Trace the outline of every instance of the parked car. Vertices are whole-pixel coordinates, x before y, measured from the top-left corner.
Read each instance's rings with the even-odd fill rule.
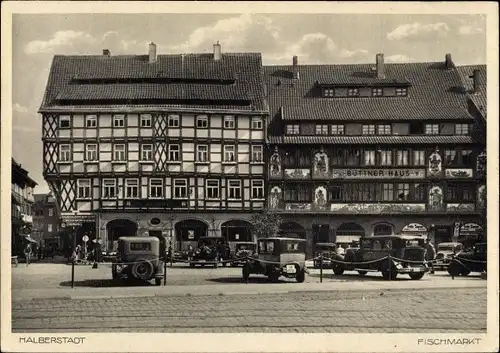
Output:
[[[118,244],[117,254],[112,264],[112,277],[114,280],[127,279],[133,279],[147,281],[154,279],[156,285],[160,285],[164,274],[163,269],[163,258],[164,254],[160,254],[160,242],[158,238],[154,237],[149,237],[134,236],[130,237],[119,237]]]
[[[218,256],[220,256],[218,249],[218,244],[220,248],[224,243],[225,239],[221,236],[207,236],[205,237],[200,237],[198,244],[198,247],[194,250],[191,262],[190,263],[190,267],[194,267],[197,265],[204,267],[207,265],[213,266],[217,268],[219,261]]]
[[[486,271],[487,267],[487,243],[477,243],[471,251],[467,251],[459,253],[452,258],[450,263],[448,266],[448,273],[453,276],[461,275],[466,276],[471,272],[481,272]]]
[[[458,242],[447,242],[438,244],[436,252],[436,256],[434,264],[434,269],[447,269],[450,262],[453,256],[463,251],[463,245]]]
[[[247,282],[250,274],[261,274],[267,276],[270,282],[278,282],[280,276],[284,276],[288,278],[294,278],[300,283],[304,282],[306,273],[305,262],[306,240],[297,238],[274,237],[272,238],[262,238],[258,240],[257,253],[257,259],[248,261],[243,267],[242,272],[243,279]]]
[[[396,279],[398,274],[408,274],[412,280],[420,280],[429,269],[426,264],[424,255],[425,251],[423,238],[407,235],[384,235],[382,236],[366,236],[360,238],[360,248],[348,248],[344,256],[340,255],[336,255],[336,259],[346,263],[340,263],[334,262],[331,267],[336,275],[341,275],[345,270],[356,271],[361,275],[365,275],[369,272],[381,272],[384,279]],[[389,261],[389,253],[392,258]]]
[[[316,243],[314,246],[314,253],[313,268],[320,268],[320,260],[317,258],[322,255],[323,257],[322,263],[323,268],[329,268],[331,264],[330,258],[333,258],[335,255],[336,244],[332,243]]]
[[[256,251],[257,244],[253,242],[236,242],[235,245],[235,251],[230,254],[231,266],[238,266],[246,264],[246,257],[252,256]]]

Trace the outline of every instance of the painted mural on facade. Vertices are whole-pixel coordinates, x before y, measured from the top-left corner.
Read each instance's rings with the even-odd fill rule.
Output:
[[[469,204],[464,204],[454,203],[452,204],[447,204],[446,207],[447,211],[462,212],[473,212],[475,208],[475,205],[471,203]]]
[[[310,177],[310,169],[284,169],[284,177],[287,179],[309,179]]]
[[[429,193],[429,209],[432,210],[442,210],[443,206],[443,192],[440,186],[434,186],[430,188]]]
[[[331,211],[336,213],[359,214],[373,214],[384,213],[388,214],[395,213],[408,213],[421,212],[425,211],[425,204],[387,204],[379,203],[369,204],[352,203],[348,204],[331,204]]]
[[[473,170],[471,169],[446,169],[445,172],[445,176],[449,178],[471,178],[473,175]]]
[[[487,202],[487,198],[486,200],[487,194],[486,189],[486,185],[482,185],[478,187],[477,198],[477,207],[482,209],[486,208]]]
[[[326,188],[322,186],[320,186],[315,189],[314,207],[318,210],[325,210],[327,206],[327,195]]]
[[[282,198],[282,189],[277,186],[273,186],[271,190],[269,200],[269,208],[272,209],[277,209],[280,207]]]
[[[311,211],[312,207],[311,203],[287,203],[285,206],[285,210],[290,211]]]
[[[442,170],[442,159],[441,157],[438,149],[436,149],[429,157],[428,176],[436,176],[441,174]]]
[[[328,177],[329,175],[329,160],[327,154],[324,152],[318,152],[320,153],[316,153],[314,157],[313,174],[314,177]]]
[[[281,160],[278,149],[276,147],[274,151],[274,152],[270,159],[269,171],[271,177],[277,177],[281,176]]]

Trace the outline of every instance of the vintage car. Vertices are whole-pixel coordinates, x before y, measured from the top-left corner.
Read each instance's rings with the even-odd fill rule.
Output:
[[[384,235],[382,236],[366,236],[360,238],[360,248],[348,248],[344,256],[340,255],[336,255],[335,259],[344,263],[333,262],[332,266],[333,272],[337,275],[341,275],[345,270],[356,271],[361,275],[365,275],[369,272],[381,272],[384,279],[395,279],[398,274],[408,274],[412,280],[420,280],[429,269],[425,261],[425,256],[424,239],[419,237],[408,235]],[[387,258],[390,254],[391,259]]]
[[[300,283],[304,282],[306,273],[305,262],[306,240],[297,238],[275,237],[270,238],[262,238],[258,240],[257,253],[257,259],[249,259],[244,265],[242,271],[243,280],[247,282],[250,274],[262,274],[268,277],[270,282],[278,282],[280,276],[284,276],[288,278],[294,278]]]
[[[237,242],[235,244],[234,251],[230,254],[231,266],[236,266],[245,265],[247,257],[251,257],[256,251],[257,244],[253,242]]]
[[[459,253],[452,258],[447,270],[450,275],[455,276],[461,275],[466,276],[471,272],[481,272],[486,271],[487,267],[487,243],[477,243],[471,251],[467,251]]]
[[[118,244],[117,254],[112,264],[112,278],[115,280],[125,279],[132,280],[132,279],[146,281],[154,279],[156,285],[160,285],[164,274],[163,269],[163,255],[160,250],[160,243],[159,239],[155,237],[139,236],[133,236],[129,237],[119,237]]]
[[[323,256],[322,265],[325,269],[325,267],[330,267],[332,261],[329,259],[334,257],[336,252],[335,253],[336,245],[333,243],[316,243],[314,246],[314,253],[313,268],[320,268],[320,261],[317,257]]]
[[[217,268],[219,264],[219,260],[218,256],[220,256],[217,248],[218,244],[224,244],[225,239],[221,236],[208,236],[204,237],[200,237],[198,243],[198,247],[194,250],[191,258],[190,267],[194,267],[199,264],[202,267],[209,266],[213,266]]]
[[[447,269],[450,262],[453,256],[463,251],[463,244],[456,242],[447,242],[438,244],[436,252],[436,256],[434,264],[434,269]]]

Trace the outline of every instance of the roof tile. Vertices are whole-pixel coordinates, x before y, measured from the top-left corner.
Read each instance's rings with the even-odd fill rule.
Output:
[[[405,144],[444,144],[448,143],[453,144],[465,144],[474,143],[473,137],[467,136],[413,136],[344,136],[269,136],[268,139],[269,143],[274,144],[396,144],[400,143]]]

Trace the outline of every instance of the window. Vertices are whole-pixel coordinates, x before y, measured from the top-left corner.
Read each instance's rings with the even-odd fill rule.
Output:
[[[331,125],[331,134],[336,135],[344,135],[344,125]]]
[[[396,153],[396,165],[399,166],[405,166],[409,165],[409,151],[407,150],[397,150]]]
[[[388,166],[392,165],[392,150],[381,150],[380,153],[380,165],[383,166]]]
[[[461,165],[466,166],[474,166],[474,161],[472,157],[472,150],[462,150],[461,153]]]
[[[117,195],[116,184],[116,180],[112,179],[104,179],[102,189],[103,187],[103,193],[102,198],[115,198]]]
[[[70,116],[66,115],[62,115],[60,116],[59,117],[59,127],[62,128],[70,128]]]
[[[300,129],[298,124],[295,124],[291,125],[286,125],[286,134],[291,135],[298,135],[300,133]]]
[[[373,150],[365,150],[364,153],[364,165],[368,166],[372,166],[375,165],[375,151]]]
[[[95,115],[87,115],[86,118],[86,127],[89,128],[96,128],[97,126],[97,116]]]
[[[53,225],[52,224],[48,224],[48,231],[49,233],[53,232]]]
[[[382,196],[382,201],[393,201],[394,199],[394,195],[393,184],[391,183],[385,183],[383,184],[382,185]]]
[[[316,125],[316,130],[315,130],[317,135],[328,135],[329,131],[328,125]]]
[[[116,127],[124,127],[124,115],[117,115],[113,117],[113,126]]]
[[[334,149],[331,157],[331,161],[332,165],[339,166],[344,165],[344,150],[342,149]]]
[[[449,184],[446,191],[446,200],[453,202],[469,202],[474,201],[474,185],[462,184]]]
[[[235,127],[235,117],[233,116],[224,116],[224,128],[227,129],[234,129]]]
[[[251,191],[252,199],[263,199],[264,197],[264,181],[262,180],[252,180],[251,183]]]
[[[440,134],[439,133],[439,124],[426,124],[425,127],[425,134],[432,135]]]
[[[153,146],[150,144],[143,144],[141,147],[141,160],[144,161],[152,161],[153,159]]]
[[[86,160],[89,161],[96,161],[98,160],[97,145],[95,144],[90,144],[86,145]]]
[[[224,148],[224,162],[234,162],[235,160],[235,146],[233,145],[225,145]]]
[[[392,126],[389,124],[383,124],[377,126],[377,134],[380,135],[390,135],[392,132]]]
[[[362,135],[374,135],[375,133],[375,125],[363,125],[362,128]]]
[[[150,128],[152,125],[152,116],[149,114],[142,114],[140,118],[140,126],[146,128]]]
[[[208,146],[206,145],[197,145],[197,161],[200,162],[207,162],[208,160]]]
[[[457,151],[455,150],[445,149],[444,152],[444,164],[447,165],[453,165],[458,164],[457,157]]]
[[[241,181],[239,180],[229,180],[228,183],[228,199],[241,199]]]
[[[359,89],[357,88],[349,88],[347,91],[347,95],[350,97],[357,96],[359,96]]]
[[[407,88],[396,88],[396,96],[407,96]]]
[[[59,160],[64,162],[71,161],[71,146],[68,144],[63,144],[65,145],[60,145],[59,150]]]
[[[343,186],[341,185],[332,185],[330,189],[330,200],[335,201],[341,201],[343,198]]]
[[[197,116],[196,123],[197,128],[203,129],[208,128],[208,116],[204,115],[199,115],[201,116]]]
[[[187,198],[188,197],[188,193],[187,180],[185,179],[174,179],[174,198],[179,199]]]
[[[252,153],[252,157],[251,161],[254,162],[262,162],[263,160],[263,146],[261,145],[252,145],[251,148]]]
[[[48,215],[49,217],[53,217],[54,213],[54,209],[53,208],[49,208],[48,211]]]
[[[125,198],[138,198],[139,196],[139,186],[138,179],[126,179],[125,182]]]
[[[180,117],[177,115],[169,115],[168,118],[168,127],[171,127],[176,128],[180,126]]]
[[[117,144],[115,145],[114,146],[114,160],[117,161],[124,161],[126,160],[125,151],[125,145],[123,144]]]
[[[251,123],[252,129],[259,130],[261,130],[263,127],[263,121],[261,117],[252,117]]]
[[[413,165],[416,166],[422,166],[426,165],[425,154],[425,150],[414,150],[413,153]]]
[[[426,196],[426,187],[424,184],[420,184],[416,183],[418,184],[412,184],[411,187],[411,191],[412,199],[415,201],[424,201]]]
[[[163,197],[163,180],[161,179],[150,179],[149,190],[149,196],[152,198],[159,198]]]
[[[172,144],[168,146],[169,152],[169,161],[179,161],[180,153],[180,146],[176,144]]]
[[[334,97],[334,89],[324,89],[323,92],[323,96],[326,97]]]
[[[383,88],[372,88],[372,96],[374,97],[378,97],[383,96]]]
[[[82,180],[77,180],[78,194],[78,198],[83,198],[85,199],[90,198],[90,180],[88,179],[80,179]],[[49,211],[49,217],[50,215],[50,209]]]
[[[206,198],[209,199],[218,199],[220,198],[219,185],[219,180],[207,180],[206,183]]]
[[[458,135],[468,135],[469,133],[469,125],[467,124],[455,124],[455,134]]]
[[[372,202],[376,200],[376,194],[378,185],[373,183],[372,184],[365,183],[361,184],[345,184],[345,197],[346,201],[363,201]]]
[[[312,189],[311,185],[303,184],[288,184],[290,185],[285,184],[284,193],[284,200],[288,202],[311,202],[312,196]]]
[[[349,149],[347,150],[346,151],[346,165],[351,166],[359,166],[360,164],[360,156],[361,154],[359,149]]]
[[[398,183],[397,186],[397,196],[399,201],[409,200],[410,192],[410,185],[405,183],[404,184],[400,183]]]

